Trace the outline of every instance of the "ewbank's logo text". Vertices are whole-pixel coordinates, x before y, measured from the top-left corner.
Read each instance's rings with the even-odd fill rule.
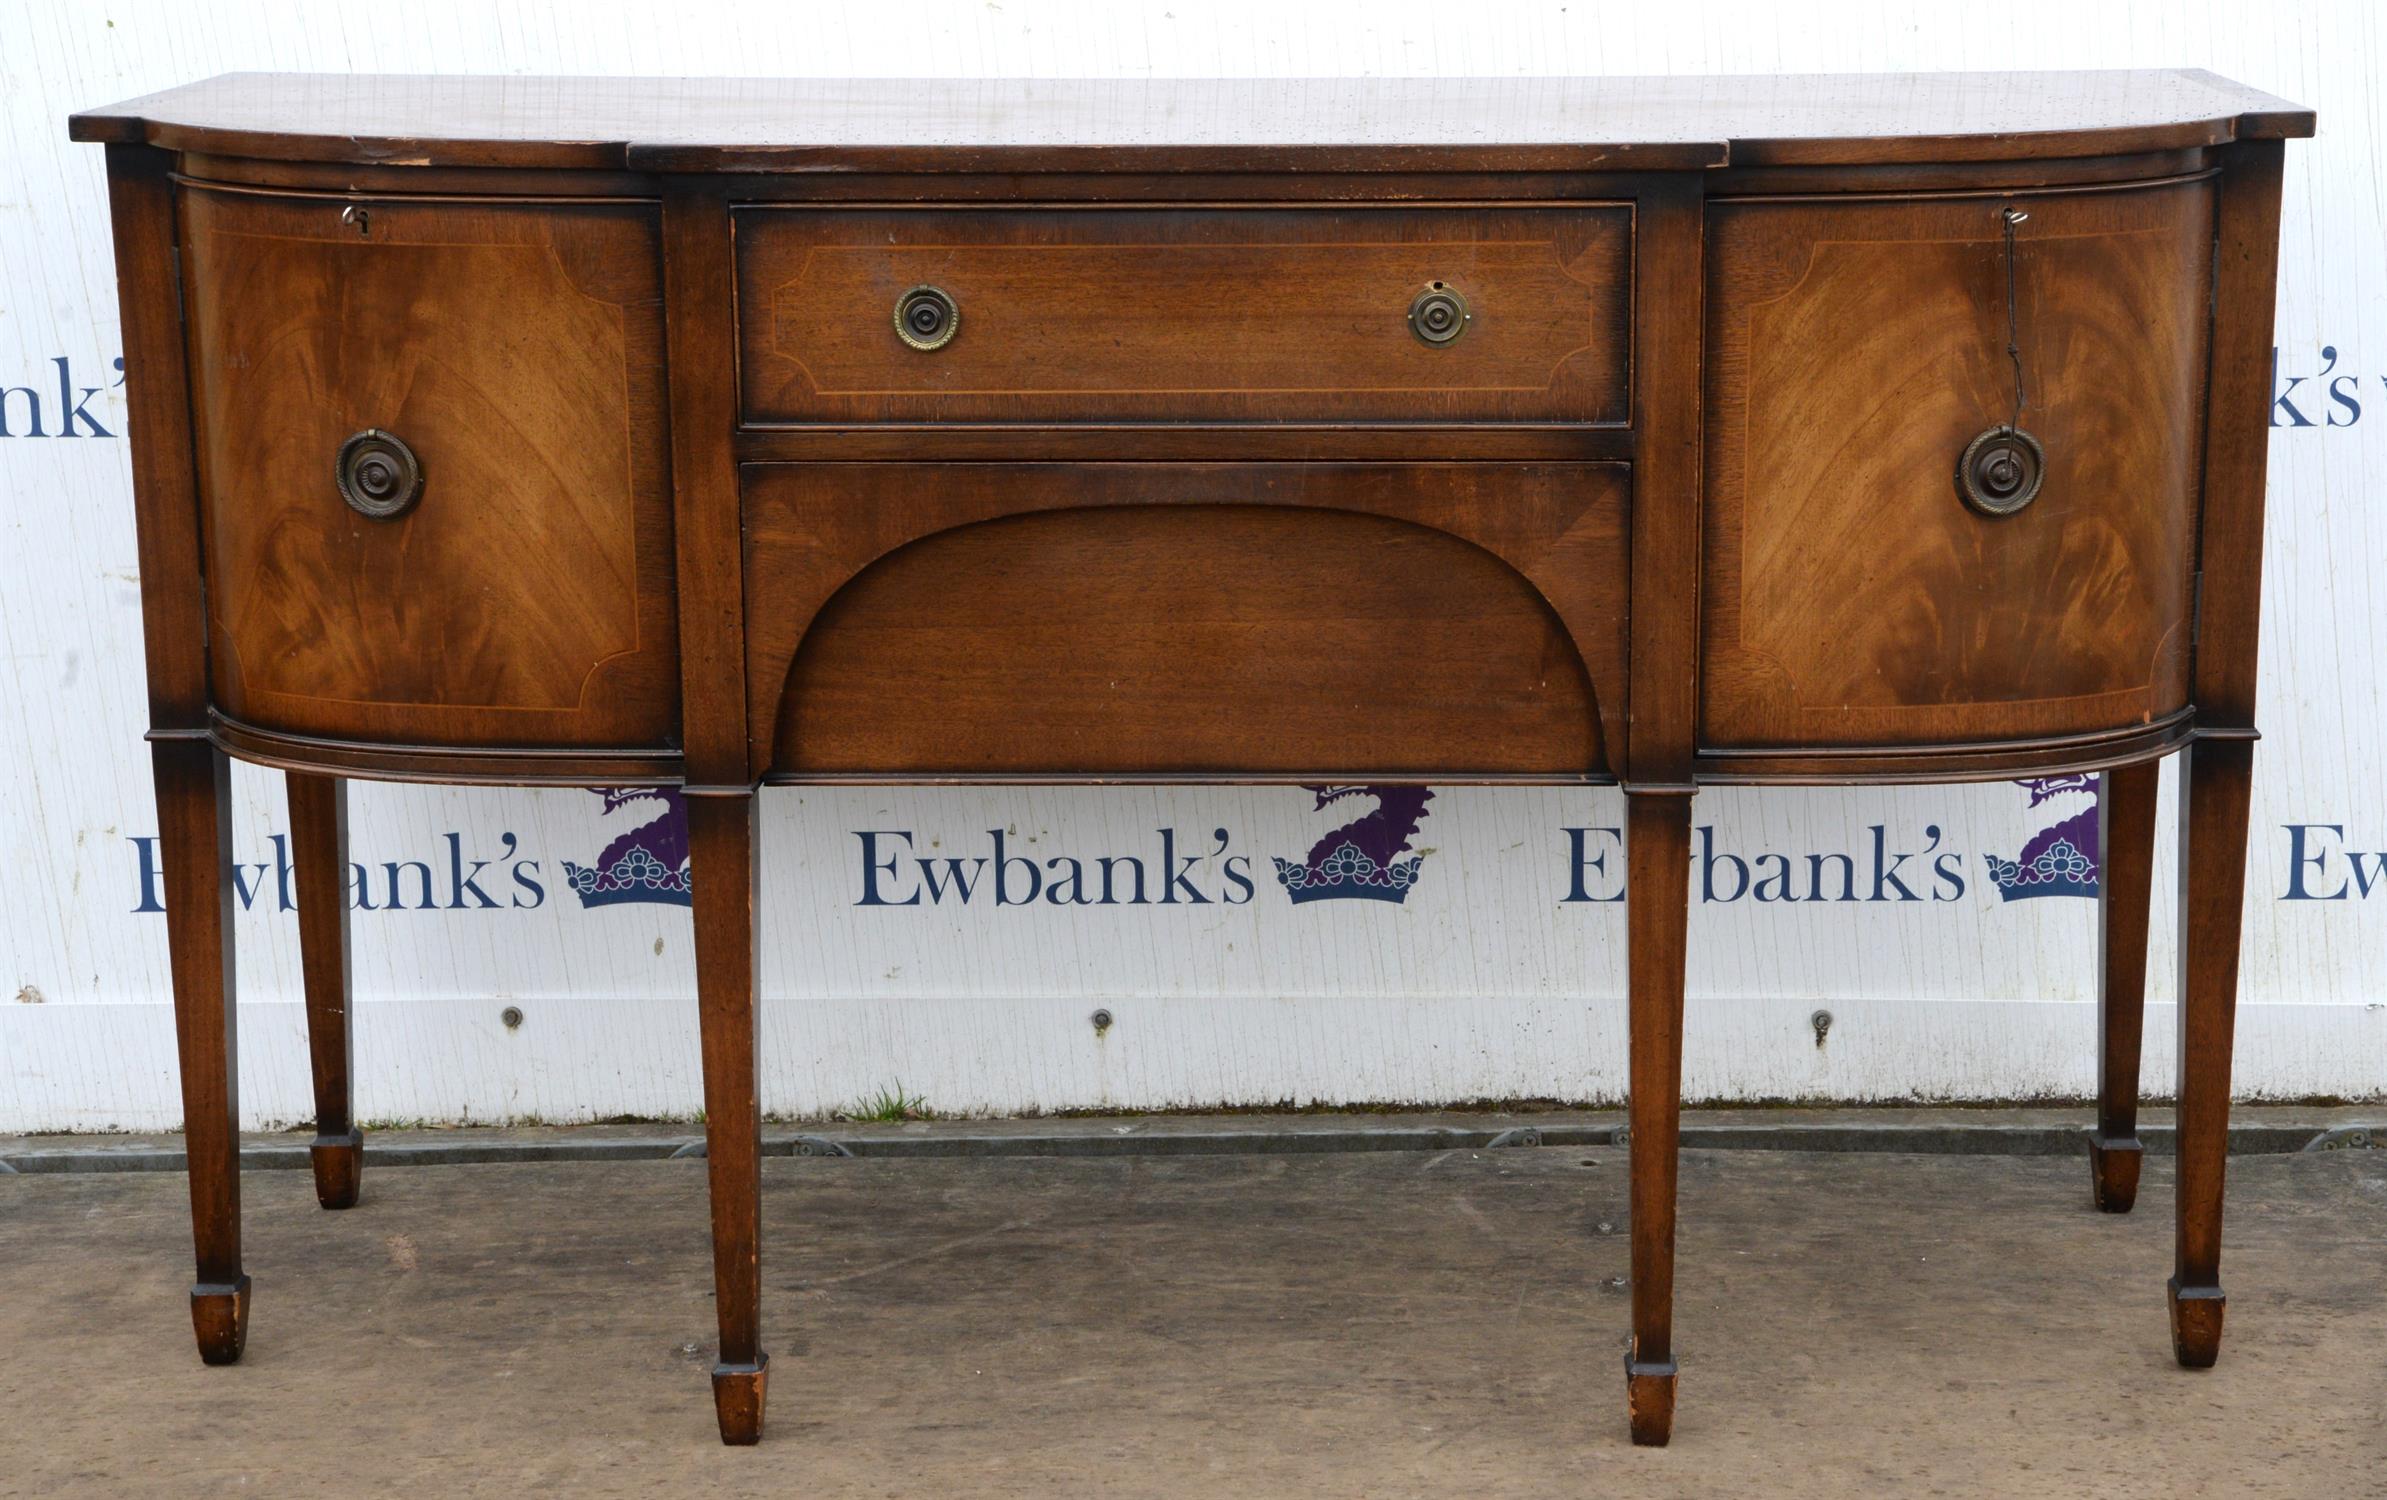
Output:
[[[2340,901],[2369,898],[2376,892],[2387,892],[2387,851],[2361,851],[2349,848],[2344,824],[2295,823],[2283,825],[2289,841],[2289,868],[2287,890],[2281,899],[2289,901]]]
[[[1208,841],[1182,840],[1173,826],[1156,829],[1147,852],[1088,856],[1023,854],[1015,832],[987,829],[984,854],[926,854],[911,830],[856,830],[861,859],[861,889],[855,905],[867,907],[964,906],[977,902],[995,907],[1052,906],[1195,906],[1248,904],[1255,894],[1248,855],[1228,853],[1231,840],[1226,828],[1213,828]]]
[[[1867,843],[1853,851],[1807,852],[1797,856],[1774,851],[1740,853],[1719,847],[1714,825],[1695,827],[1692,860],[1693,885],[1702,903],[1923,903],[1956,901],[1967,889],[1960,853],[1943,849],[1941,828],[1925,824],[1918,837],[1894,837],[1886,824],[1870,825]],[[1569,853],[1569,888],[1563,904],[1620,902],[1625,896],[1622,828],[1617,826],[1564,827]]]
[[[22,384],[0,385],[0,437],[113,438],[120,434],[102,423],[87,407],[101,392],[124,384],[124,363],[121,356],[111,361],[114,377],[103,385],[80,385],[69,357],[62,355],[49,360],[54,376]]]
[[[435,858],[351,863],[348,875],[349,905],[356,911],[536,910],[547,899],[538,861],[519,857],[519,841],[511,831],[498,834],[500,849],[489,859],[469,858],[463,832],[444,834],[441,853]],[[287,834],[274,834],[269,840],[274,856],[267,861],[235,862],[231,868],[236,898],[245,911],[263,905],[284,912],[295,911],[293,867]],[[160,913],[166,910],[156,837],[129,837],[135,855],[137,896],[135,913]]]

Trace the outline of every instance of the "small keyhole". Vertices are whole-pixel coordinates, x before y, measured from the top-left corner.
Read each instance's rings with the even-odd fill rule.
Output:
[[[353,224],[358,230],[361,237],[369,237],[369,210],[352,204],[344,209],[341,218],[343,223]]]

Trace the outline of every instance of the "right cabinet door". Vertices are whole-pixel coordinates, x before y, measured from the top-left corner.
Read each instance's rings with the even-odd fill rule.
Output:
[[[1721,200],[1710,207],[1701,739],[1710,748],[1906,746],[2058,737],[2129,728],[2186,705],[2215,201],[2211,180],[2197,178],[2128,187],[2009,195]],[[1967,503],[1959,485],[1959,461],[1979,433],[2015,421],[2017,376],[2009,345],[2008,207],[2025,214],[2011,240],[2011,322],[2023,389],[2019,423],[2045,455],[2039,492],[2019,511],[1993,516]]]

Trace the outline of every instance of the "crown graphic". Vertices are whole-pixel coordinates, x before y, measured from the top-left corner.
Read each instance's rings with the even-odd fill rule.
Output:
[[[2068,838],[2057,837],[2031,855],[2028,863],[1985,854],[1990,879],[2006,901],[2048,896],[2094,896],[2098,894],[2098,865]]]
[[[2095,897],[2099,894],[2098,809],[2094,805],[2037,833],[2011,861],[1992,854],[1984,854],[1990,880],[2005,901],[2051,896]],[[2053,778],[2022,784],[2032,791],[2034,805],[2065,793],[2095,795],[2097,788],[2094,778]]]
[[[631,902],[656,902],[681,905],[691,905],[691,869],[687,862],[672,870],[644,848],[631,848],[601,870],[579,865],[569,860],[563,861],[567,880],[586,908]]]
[[[604,815],[639,807],[646,820],[615,837],[590,866],[563,860],[566,880],[586,908],[628,903],[691,905],[691,870],[684,794],[677,787],[592,787],[586,790],[602,798]]]
[[[1336,784],[1308,786],[1318,811],[1355,797],[1373,805],[1370,810],[1326,834],[1311,847],[1303,861],[1273,858],[1277,880],[1295,904],[1332,899],[1364,899],[1401,904],[1417,881],[1426,851],[1411,852],[1410,842],[1435,795],[1428,787],[1413,785]]]
[[[1276,876],[1294,904],[1326,899],[1352,898],[1401,903],[1418,878],[1424,855],[1417,854],[1382,865],[1351,842],[1343,842],[1316,864],[1300,865],[1277,856],[1273,860]]]

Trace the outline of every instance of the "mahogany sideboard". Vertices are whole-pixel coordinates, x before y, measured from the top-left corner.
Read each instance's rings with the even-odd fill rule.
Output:
[[[2167,1300],[2178,1363],[2210,1366],[2221,1334],[2220,1220],[2254,714],[2268,394],[2284,140],[2312,133],[2310,112],[2203,72],[1829,77],[1189,82],[820,82],[233,75],[74,117],[72,136],[106,145],[126,359],[153,749],[196,1248],[192,1317],[206,1362],[238,1359],[249,1314],[238,1199],[227,756],[287,772],[325,1208],[357,1201],[363,1144],[351,1113],[344,780],[684,785],[688,799],[725,1442],[760,1437],[767,1371],[758,1315],[757,798],[761,785],[853,781],[1501,782],[1622,785],[1627,825],[1632,1310],[1627,1409],[1635,1442],[1667,1441],[1677,1380],[1671,1316],[1690,808],[1702,784],[1911,782],[2102,772],[2101,1099],[2089,1144],[2095,1204],[2130,1208],[2158,758],[2183,751],[2177,1252]]]

